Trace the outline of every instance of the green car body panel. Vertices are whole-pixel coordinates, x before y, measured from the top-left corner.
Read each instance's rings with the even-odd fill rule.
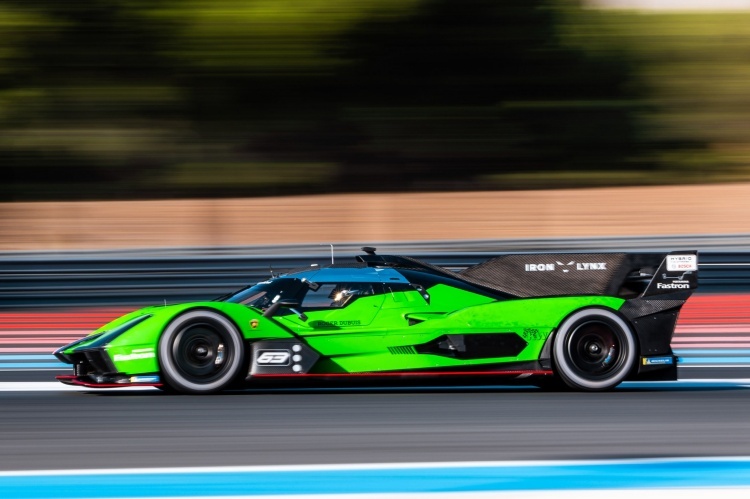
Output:
[[[75,366],[75,375],[59,377],[62,382],[92,386],[154,385],[192,393],[210,392],[267,377],[293,377],[394,374],[434,375],[449,374],[524,374],[561,379],[570,387],[592,390],[609,389],[624,379],[674,379],[677,362],[668,346],[679,309],[697,284],[697,255],[693,252],[654,254],[535,255],[542,263],[529,263],[529,254],[500,257],[458,273],[403,257],[381,256],[370,251],[350,267],[315,268],[277,277],[216,300],[145,308],[123,316],[55,352],[58,358]],[[508,284],[496,276],[509,274]]]

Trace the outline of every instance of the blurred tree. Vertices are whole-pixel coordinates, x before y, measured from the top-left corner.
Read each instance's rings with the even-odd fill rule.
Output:
[[[336,83],[341,94],[341,115],[355,135],[341,141],[349,144],[340,179],[348,185],[366,189],[375,186],[445,186],[456,181],[461,188],[474,176],[521,171],[588,170],[642,166],[634,162],[645,146],[637,134],[638,95],[632,90],[633,67],[623,54],[608,53],[605,59],[562,44],[556,28],[557,14],[549,0],[463,0],[425,0],[414,14],[404,18],[362,21],[341,43],[341,56],[352,63],[342,68]]]
[[[641,69],[613,36],[603,51],[589,22],[600,22],[583,14],[578,0],[225,0],[0,0],[0,168],[7,182],[0,184],[0,199],[82,197],[236,196],[316,191],[421,189],[481,187],[486,179],[519,172],[616,171],[653,168],[660,152],[641,121],[647,96],[639,85]],[[581,23],[563,33],[564,22]],[[661,130],[663,148],[670,131]]]
[[[406,8],[415,0],[292,0],[282,3],[275,0],[84,0],[72,3],[49,0],[0,0],[0,59],[8,64],[0,74],[0,164],[9,181],[0,187],[1,197],[110,197],[184,195],[246,195],[256,176],[264,186],[274,186],[268,178],[274,162],[316,161],[316,125],[327,109],[318,104],[329,94],[332,69],[338,63],[324,52],[337,36],[356,21],[374,12],[387,12]],[[286,154],[264,160],[265,144],[282,143]],[[217,166],[214,185],[203,187],[204,170]],[[297,183],[304,187],[310,183],[301,174]],[[279,185],[289,183],[279,169]],[[303,141],[297,131],[304,128]]]
[[[25,24],[11,23],[19,29],[12,46],[17,50],[8,71],[0,84],[0,127],[4,132],[0,142],[3,173],[10,178],[13,191],[3,190],[1,195],[9,197],[88,197],[96,194],[106,197],[116,193],[118,188],[131,193],[129,181],[165,164],[165,158],[153,153],[161,142],[159,137],[169,133],[159,123],[178,115],[180,104],[171,82],[169,60],[158,50],[171,35],[168,23],[154,21],[151,14],[164,0],[82,0],[74,2],[47,0],[6,1],[0,3],[0,19],[23,19]]]

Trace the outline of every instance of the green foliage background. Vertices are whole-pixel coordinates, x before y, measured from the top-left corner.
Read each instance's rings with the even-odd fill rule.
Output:
[[[0,0],[0,200],[247,196],[350,191],[540,188],[570,186],[747,180],[750,136],[750,14],[653,14],[585,9],[570,0],[81,0]]]

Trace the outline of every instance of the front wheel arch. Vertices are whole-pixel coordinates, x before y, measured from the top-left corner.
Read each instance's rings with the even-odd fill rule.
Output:
[[[556,331],[552,346],[552,357],[555,373],[568,387],[578,390],[589,391],[600,391],[612,389],[629,376],[636,365],[638,357],[638,341],[633,329],[621,315],[610,309],[599,307],[591,307],[575,311],[562,321]]]
[[[188,310],[176,316],[167,324],[160,337],[157,349],[161,374],[168,391],[198,394],[218,392],[233,385],[241,375],[245,366],[245,340],[240,330],[233,321],[223,314],[215,310],[204,308],[197,308]]]

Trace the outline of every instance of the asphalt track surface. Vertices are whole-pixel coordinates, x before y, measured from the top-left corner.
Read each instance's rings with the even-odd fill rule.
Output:
[[[456,387],[307,389],[297,390],[255,389],[210,396],[169,396],[155,390],[0,392],[0,470],[29,470],[317,464],[662,457],[750,455],[750,379],[732,383],[716,382],[645,385],[632,385],[605,393],[548,392],[528,387]],[[722,372],[731,376],[740,374],[729,369]]]

